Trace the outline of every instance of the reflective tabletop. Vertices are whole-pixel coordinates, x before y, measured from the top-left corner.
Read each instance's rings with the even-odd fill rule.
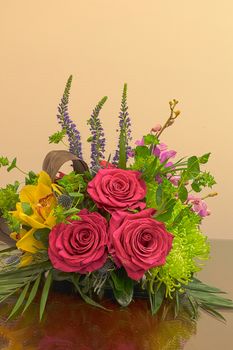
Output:
[[[0,307],[0,350],[80,350],[177,350],[181,349],[192,350],[212,350],[223,349],[229,350],[233,348],[233,311],[224,311],[223,314],[227,321],[226,324],[202,313],[197,323],[190,320],[185,314],[180,314],[176,320],[170,315],[169,310],[163,309],[160,320],[151,316],[146,300],[137,299],[127,308],[120,308],[110,300],[104,300],[104,305],[113,311],[108,312],[100,310],[86,304],[76,295],[57,291],[53,291],[50,296],[43,321],[39,324],[38,317],[38,306],[36,301],[26,314],[11,321],[6,322],[6,311],[12,309],[12,299]],[[212,247],[212,256],[205,268],[198,276],[202,281],[208,283],[228,292],[228,297],[233,298],[233,276],[232,272],[233,262],[233,241],[215,240],[210,242]]]

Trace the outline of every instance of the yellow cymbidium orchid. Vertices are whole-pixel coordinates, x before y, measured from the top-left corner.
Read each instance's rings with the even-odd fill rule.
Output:
[[[27,230],[23,229],[18,233],[12,233],[11,237],[17,241],[16,246],[24,252],[35,253],[39,250],[45,248],[42,243],[34,238],[34,234],[37,229],[52,228],[56,223],[56,219],[54,215],[54,208],[57,204],[57,201],[53,191],[55,191],[60,194],[61,192],[58,185],[53,184],[49,176],[46,172],[42,171],[39,173],[38,182],[36,185],[27,185],[23,187],[19,194],[20,201],[16,205],[16,210],[11,214],[15,217],[20,220],[23,226],[30,228]]]

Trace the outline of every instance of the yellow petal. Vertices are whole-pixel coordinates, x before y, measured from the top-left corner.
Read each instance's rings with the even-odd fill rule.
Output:
[[[36,195],[36,190],[37,186],[33,185],[25,185],[20,192],[19,197],[21,202],[34,203],[32,204],[36,203],[37,200]]]
[[[20,238],[16,244],[17,248],[22,250],[26,252],[35,253],[40,249],[44,249],[45,248],[43,244],[39,241],[35,239],[33,234],[34,234],[36,230],[33,228],[24,234],[22,238]]]
[[[25,255],[24,253],[20,259],[19,267],[22,267],[30,265],[33,259],[33,256],[30,254],[25,253]]]
[[[42,171],[39,173],[38,184],[42,184],[41,183],[47,186],[47,187],[51,187],[52,182],[50,176],[44,171]]]

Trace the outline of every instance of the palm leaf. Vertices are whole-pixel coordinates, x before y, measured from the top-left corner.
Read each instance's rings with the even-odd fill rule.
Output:
[[[52,281],[52,271],[50,270],[47,277],[42,293],[40,304],[40,321],[41,321],[43,316],[46,304],[48,297],[49,292]]]

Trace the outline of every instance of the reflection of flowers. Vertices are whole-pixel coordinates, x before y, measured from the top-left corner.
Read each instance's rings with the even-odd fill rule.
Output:
[[[59,350],[63,349],[72,350],[91,350],[95,349],[102,350],[150,350],[154,349],[158,350],[171,349],[172,343],[172,350],[181,350],[190,337],[195,333],[196,324],[187,318],[185,320],[185,314],[180,314],[178,318],[174,320],[168,312],[164,321],[158,321],[158,317],[153,317],[148,311],[146,301],[138,299],[126,309],[120,309],[115,305],[110,302],[105,301],[105,306],[114,309],[114,318],[110,313],[91,307],[75,296],[63,294],[52,294],[53,302],[48,304],[47,311],[47,315],[44,322],[38,324],[35,314],[38,306],[34,303],[31,311],[25,313],[23,317],[8,323],[0,323],[0,333],[13,340],[12,344],[17,344],[19,347],[9,347],[9,350],[22,350],[26,348],[25,343],[30,349],[47,350]],[[62,317],[65,321],[62,328],[57,320]]]

